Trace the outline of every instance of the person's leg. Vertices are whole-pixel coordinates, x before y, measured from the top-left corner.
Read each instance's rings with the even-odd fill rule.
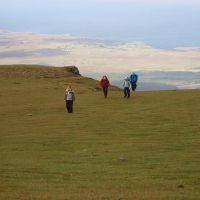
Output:
[[[105,91],[105,98],[107,98],[108,92],[108,88],[106,86]]]
[[[132,81],[131,86],[133,92],[134,90],[134,83]]]
[[[124,91],[124,97],[127,97],[127,90],[125,86]]]
[[[102,90],[103,88],[103,92],[105,98],[105,88],[103,86]]]
[[[132,91],[135,91],[137,86],[137,84],[136,83],[132,83]]]
[[[107,96],[107,88],[105,87],[103,87],[103,91],[105,99]]]
[[[73,111],[73,101],[71,99],[69,102],[68,100],[69,111],[67,112],[72,113]]]
[[[73,113],[73,101],[72,100],[70,105],[71,107],[71,113]]]
[[[66,107],[69,114],[70,111],[70,101],[67,100],[66,103]]]
[[[129,99],[130,97],[130,90],[131,89],[127,88],[127,95]]]

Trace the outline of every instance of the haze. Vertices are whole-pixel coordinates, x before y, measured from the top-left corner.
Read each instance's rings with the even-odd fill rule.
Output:
[[[179,47],[187,47],[200,46],[200,11],[200,3],[196,0],[189,1],[179,0],[165,0],[161,1],[157,0],[106,0],[88,0],[84,1],[76,0],[42,0],[31,0],[27,1],[23,0],[11,0],[3,1],[1,0],[0,29],[22,32],[30,32],[54,34],[63,34],[68,33],[80,37],[92,38],[123,41],[141,41],[153,47],[167,49]]]

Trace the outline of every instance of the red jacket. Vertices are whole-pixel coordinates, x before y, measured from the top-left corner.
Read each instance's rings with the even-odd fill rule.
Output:
[[[100,84],[102,87],[109,87],[110,84],[108,79],[101,79]]]

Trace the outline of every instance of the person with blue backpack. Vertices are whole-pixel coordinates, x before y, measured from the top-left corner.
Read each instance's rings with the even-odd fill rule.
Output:
[[[137,87],[138,75],[134,73],[133,72],[130,76],[130,79],[132,91],[135,91]]]

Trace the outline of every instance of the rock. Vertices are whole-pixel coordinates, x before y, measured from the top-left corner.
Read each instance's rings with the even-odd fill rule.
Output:
[[[119,157],[118,160],[123,162],[127,161],[127,158],[123,157]]]
[[[67,69],[71,72],[76,75],[80,75],[78,68],[75,66],[65,66],[66,68]]]
[[[180,184],[179,186],[178,184],[178,188],[184,188],[184,185]]]

